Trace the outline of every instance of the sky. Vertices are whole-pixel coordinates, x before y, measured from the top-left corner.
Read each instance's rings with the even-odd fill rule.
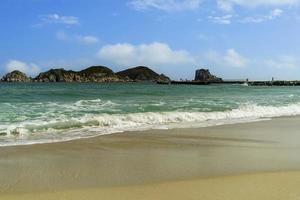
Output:
[[[163,73],[174,79],[193,79],[195,69],[207,68],[214,74],[225,79],[236,79],[269,80],[273,77],[277,79],[300,79],[300,0],[132,0],[0,0],[0,76],[13,70],[20,70],[31,76],[35,76],[42,71],[52,68],[61,68],[79,70],[94,65],[105,65],[116,71],[135,66],[142,65],[148,66],[159,73]]]

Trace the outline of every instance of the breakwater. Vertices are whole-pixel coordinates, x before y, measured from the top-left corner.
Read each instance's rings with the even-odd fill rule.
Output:
[[[260,81],[234,80],[227,80],[229,81],[223,80],[225,81],[179,81],[161,82],[156,82],[159,84],[163,84],[182,85],[202,85],[221,84],[243,84],[251,86],[300,86],[300,80],[290,81],[281,80],[275,81]]]

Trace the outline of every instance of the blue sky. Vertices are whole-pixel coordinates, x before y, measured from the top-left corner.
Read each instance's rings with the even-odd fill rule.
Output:
[[[146,65],[161,73],[165,73],[175,79],[182,78],[193,78],[195,69],[203,67],[208,68],[215,74],[227,79],[238,78],[263,79],[300,79],[300,0],[133,0],[0,0],[0,75],[15,69],[21,70],[32,76],[50,68],[62,68],[78,70],[91,65],[105,65],[116,71],[138,65]]]

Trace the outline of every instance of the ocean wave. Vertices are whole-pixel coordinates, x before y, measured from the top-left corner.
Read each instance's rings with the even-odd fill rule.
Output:
[[[275,117],[299,115],[300,113],[300,103],[277,107],[271,106],[262,106],[254,104],[242,104],[239,108],[221,112],[181,112],[177,111],[171,112],[151,112],[141,113],[119,114],[98,114],[94,115],[90,114],[75,118],[62,117],[52,120],[47,121],[35,120],[0,126],[0,137],[5,139],[5,143],[0,142],[0,146],[6,145],[12,145],[28,143],[39,143],[68,140],[88,137],[126,131],[157,129],[165,129],[187,127],[203,127],[210,126],[233,123],[245,122],[249,121]],[[77,102],[80,104],[84,104],[89,102]]]
[[[89,106],[93,105],[100,106],[110,106],[119,105],[115,103],[114,103],[111,101],[104,101],[100,99],[94,99],[92,100],[80,100],[74,103],[73,105],[76,106],[80,107],[83,106]]]

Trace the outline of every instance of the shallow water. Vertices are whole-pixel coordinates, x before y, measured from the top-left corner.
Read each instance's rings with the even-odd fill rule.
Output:
[[[147,83],[121,83],[99,84],[55,83],[42,83],[14,84],[0,83],[0,146],[40,143],[62,141],[132,130],[165,129],[183,127],[200,127],[211,126],[229,123],[236,123],[263,119],[278,116],[290,116],[300,114],[300,91],[298,87],[250,87],[238,85],[212,85],[208,86],[162,85]]]

